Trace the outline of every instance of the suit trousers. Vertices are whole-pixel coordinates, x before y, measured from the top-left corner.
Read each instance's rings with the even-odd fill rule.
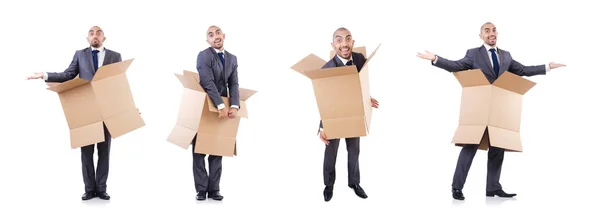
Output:
[[[208,159],[209,169],[209,173],[207,173],[205,162],[205,158],[206,154],[201,154],[195,153],[196,138],[195,136],[192,142],[193,164],[193,170],[195,186],[196,192],[207,192],[220,191],[220,187],[219,187],[222,170],[222,156],[209,155]]]
[[[504,149],[490,146],[488,150],[487,171],[487,178],[486,191],[493,191],[503,189],[499,181],[500,179],[501,172],[504,155]],[[457,162],[453,179],[452,188],[462,190],[466,181],[467,176],[472,163],[474,157],[478,149],[478,145],[469,144],[464,146],[461,151]]]
[[[109,161],[111,141],[111,135],[104,124],[104,137],[105,141],[100,143],[89,145],[81,147],[81,152],[82,170],[85,187],[85,192],[106,192],[107,184],[106,186],[109,170]],[[98,151],[98,155],[97,170],[95,170],[93,157],[94,153],[94,146],[96,145]]]
[[[348,184],[350,185],[359,184],[360,182],[359,157],[360,149],[360,137],[355,137],[353,138],[344,138],[346,144],[348,155],[347,165],[348,169]],[[329,145],[326,145],[325,149],[324,158],[323,174],[325,186],[333,187],[336,177],[336,161],[340,139],[331,139]]]

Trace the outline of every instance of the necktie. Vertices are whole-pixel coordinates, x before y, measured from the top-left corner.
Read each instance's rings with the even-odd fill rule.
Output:
[[[497,56],[495,52],[496,50],[493,48],[489,49],[489,50],[491,53],[493,65],[493,68],[496,75],[498,76],[499,72],[499,64]]]
[[[223,66],[224,67],[225,66],[224,61],[225,63],[224,59],[224,55],[223,52],[218,52],[218,55],[220,59]]]
[[[93,52],[93,56],[94,70],[97,71],[98,69],[98,52],[100,51],[96,50],[91,51]]]
[[[346,62],[346,66],[350,66],[353,65],[353,61],[352,60],[348,60],[350,61]]]

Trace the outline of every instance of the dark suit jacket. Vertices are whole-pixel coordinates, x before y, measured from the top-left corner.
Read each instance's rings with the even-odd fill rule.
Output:
[[[63,72],[47,72],[48,78],[45,82],[64,82],[72,79],[79,75],[79,77],[86,80],[91,81],[95,73],[91,46],[81,50],[76,51],[72,61],[68,68]],[[122,60],[121,55],[114,51],[104,48],[105,52],[103,63],[103,66],[114,63],[121,62]]]
[[[507,71],[520,76],[528,76],[541,75],[546,73],[545,65],[529,66],[525,66],[518,62],[512,59],[511,54],[507,51],[498,49],[497,53],[499,65],[499,75],[496,75],[493,69],[491,61],[485,46],[482,45],[481,47],[469,49],[464,58],[456,61],[452,61],[438,56],[438,59],[434,66],[441,68],[450,72],[455,72],[472,69],[481,69],[490,83],[493,83],[502,73]]]
[[[197,59],[197,68],[200,78],[200,83],[202,87],[206,92],[215,106],[224,103],[221,97],[229,97],[230,101],[230,105],[235,105],[240,106],[237,66],[238,68],[237,57],[226,50],[224,54],[225,66],[223,66],[219,57],[215,50],[211,47],[207,48],[199,53]]]
[[[360,53],[352,52],[352,55],[353,65],[355,65],[357,69],[357,71],[360,71],[366,61],[366,59],[363,54]],[[332,59],[327,62],[321,69],[339,67],[346,66],[338,57],[336,54]],[[322,123],[322,119],[320,122],[319,128],[323,127]]]

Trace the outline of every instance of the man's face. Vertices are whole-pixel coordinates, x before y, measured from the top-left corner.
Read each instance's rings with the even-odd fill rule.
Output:
[[[91,28],[88,33],[87,39],[90,46],[97,48],[102,46],[106,38],[102,29],[96,26],[95,26]]]
[[[488,23],[489,24],[484,24],[481,29],[480,37],[484,42],[485,43],[491,46],[495,46],[496,44],[497,38],[497,34],[495,25]]]
[[[223,48],[223,44],[225,37],[225,33],[224,35],[219,27],[210,27],[207,32],[207,43],[212,47],[220,50]]]
[[[332,46],[337,55],[345,59],[350,59],[354,43],[354,40],[353,40],[350,32],[346,30],[339,30],[334,33],[333,39]]]

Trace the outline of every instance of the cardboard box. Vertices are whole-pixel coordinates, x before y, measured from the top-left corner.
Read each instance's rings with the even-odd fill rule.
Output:
[[[92,80],[92,82],[78,77],[68,81],[56,84],[49,84],[48,90],[54,91],[58,94],[70,131],[71,148],[77,148],[105,141],[103,124],[105,124],[113,139],[119,137],[145,125],[145,124],[139,113],[134,101],[126,74],[126,71],[134,59],[131,59],[99,67]]]
[[[295,71],[311,79],[320,117],[323,123],[323,127],[329,139],[340,138],[359,137],[366,136],[370,129],[372,110],[370,98],[368,64],[380,46],[378,46],[367,58],[365,47],[357,47],[352,49],[355,52],[363,53],[367,59],[359,73],[355,65],[349,66],[321,69],[327,62],[312,53],[291,67]],[[330,52],[330,58],[334,58],[335,52]]]
[[[496,80],[491,85],[480,69],[475,69],[452,73],[463,87],[460,111],[459,123],[452,142],[459,146],[466,144],[480,144],[479,149],[486,150],[491,146],[502,148],[508,151],[522,152],[522,146],[520,136],[520,126],[523,95],[533,87],[536,83],[509,72],[505,72]]]
[[[240,109],[236,118],[218,119],[218,109],[217,109],[201,86],[198,73],[185,70],[183,75],[175,74],[184,87],[184,92],[181,101],[177,121],[168,138],[167,141],[183,148],[186,150],[197,135],[195,153],[232,157],[237,155],[236,138],[241,118],[248,118],[248,112],[246,103],[247,99],[257,92],[249,89],[239,88],[240,98]],[[230,107],[229,98],[222,97],[226,106]]]

